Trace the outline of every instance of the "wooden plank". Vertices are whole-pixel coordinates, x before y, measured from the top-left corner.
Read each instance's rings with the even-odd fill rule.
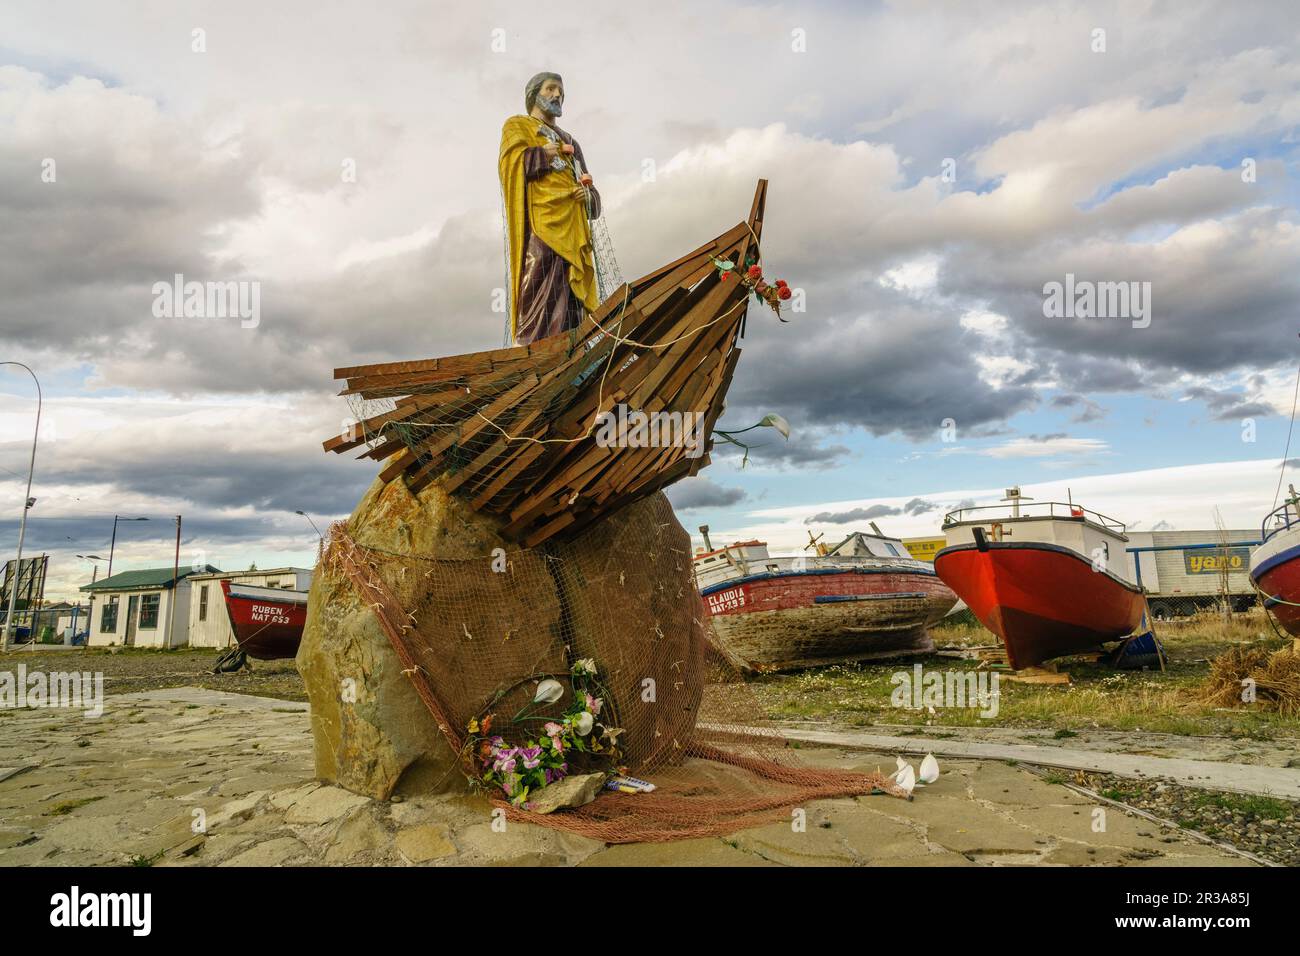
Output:
[[[466,418],[465,422],[457,427],[449,427],[442,437],[421,451],[421,455],[432,456],[428,461],[414,469],[408,475],[408,480],[422,487],[424,476],[436,472],[439,466],[439,456],[455,442],[463,442],[473,437],[486,428],[490,428],[493,421],[537,385],[539,379],[535,373],[531,373],[511,389],[500,395],[485,409]]]
[[[533,444],[528,448],[524,449],[507,469],[500,472],[485,489],[475,495],[471,502],[472,507],[481,510],[485,510],[487,506],[496,495],[500,493],[507,483],[534,461],[544,452],[546,446],[538,444]]]

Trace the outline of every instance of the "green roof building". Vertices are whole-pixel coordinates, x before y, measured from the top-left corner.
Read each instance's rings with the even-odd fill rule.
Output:
[[[185,566],[174,570],[173,566],[124,571],[79,588],[91,595],[93,606],[88,644],[92,646],[120,645],[171,648],[188,645],[191,587],[188,579],[191,575],[219,572],[213,565]]]

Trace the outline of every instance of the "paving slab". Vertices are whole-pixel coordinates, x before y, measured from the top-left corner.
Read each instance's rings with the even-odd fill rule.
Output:
[[[788,739],[833,746],[914,755],[934,754],[940,756],[1019,761],[1047,767],[1105,773],[1137,778],[1163,778],[1188,786],[1300,800],[1300,769],[1249,764],[1081,750],[1033,744],[986,743],[923,737],[900,737],[858,732],[787,728],[781,732]]]

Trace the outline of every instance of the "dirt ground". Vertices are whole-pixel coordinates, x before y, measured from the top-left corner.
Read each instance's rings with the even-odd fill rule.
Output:
[[[187,686],[294,701],[307,701],[305,688],[292,660],[251,661],[251,669],[229,674],[212,674],[212,668],[220,653],[212,649],[181,649],[169,651],[129,648],[84,648],[53,650],[36,645],[23,645],[0,656],[0,672],[16,672],[18,664],[25,664],[29,671],[79,670],[104,673],[104,694],[113,695],[165,688]]]

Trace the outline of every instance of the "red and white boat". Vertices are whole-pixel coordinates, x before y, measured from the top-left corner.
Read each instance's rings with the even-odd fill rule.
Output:
[[[1124,524],[1071,503],[1041,502],[1026,507],[1018,487],[1007,490],[1006,505],[960,509],[947,514],[943,522],[947,546],[935,555],[935,571],[969,607],[979,621],[1003,641],[1011,668],[1027,668],[1056,657],[1098,649],[1102,643],[1126,637],[1140,625],[1145,607],[1145,593],[1129,576]]]
[[[770,557],[766,543],[754,540],[712,550],[704,527],[706,548],[693,557],[696,579],[715,632],[727,656],[742,669],[760,672],[780,671],[932,651],[934,646],[926,628],[941,619],[956,604],[956,596],[935,574],[932,565],[911,558],[900,540],[877,534],[853,533],[833,548],[820,548],[817,555]]]
[[[1300,636],[1300,499],[1291,485],[1288,500],[1266,518],[1261,529],[1262,543],[1252,552],[1249,570],[1250,577],[1262,595],[1265,608],[1271,612],[1280,626],[1293,636]]]
[[[268,660],[295,657],[305,625],[308,592],[233,583],[223,579],[221,584],[229,617],[239,649],[253,659]]]

